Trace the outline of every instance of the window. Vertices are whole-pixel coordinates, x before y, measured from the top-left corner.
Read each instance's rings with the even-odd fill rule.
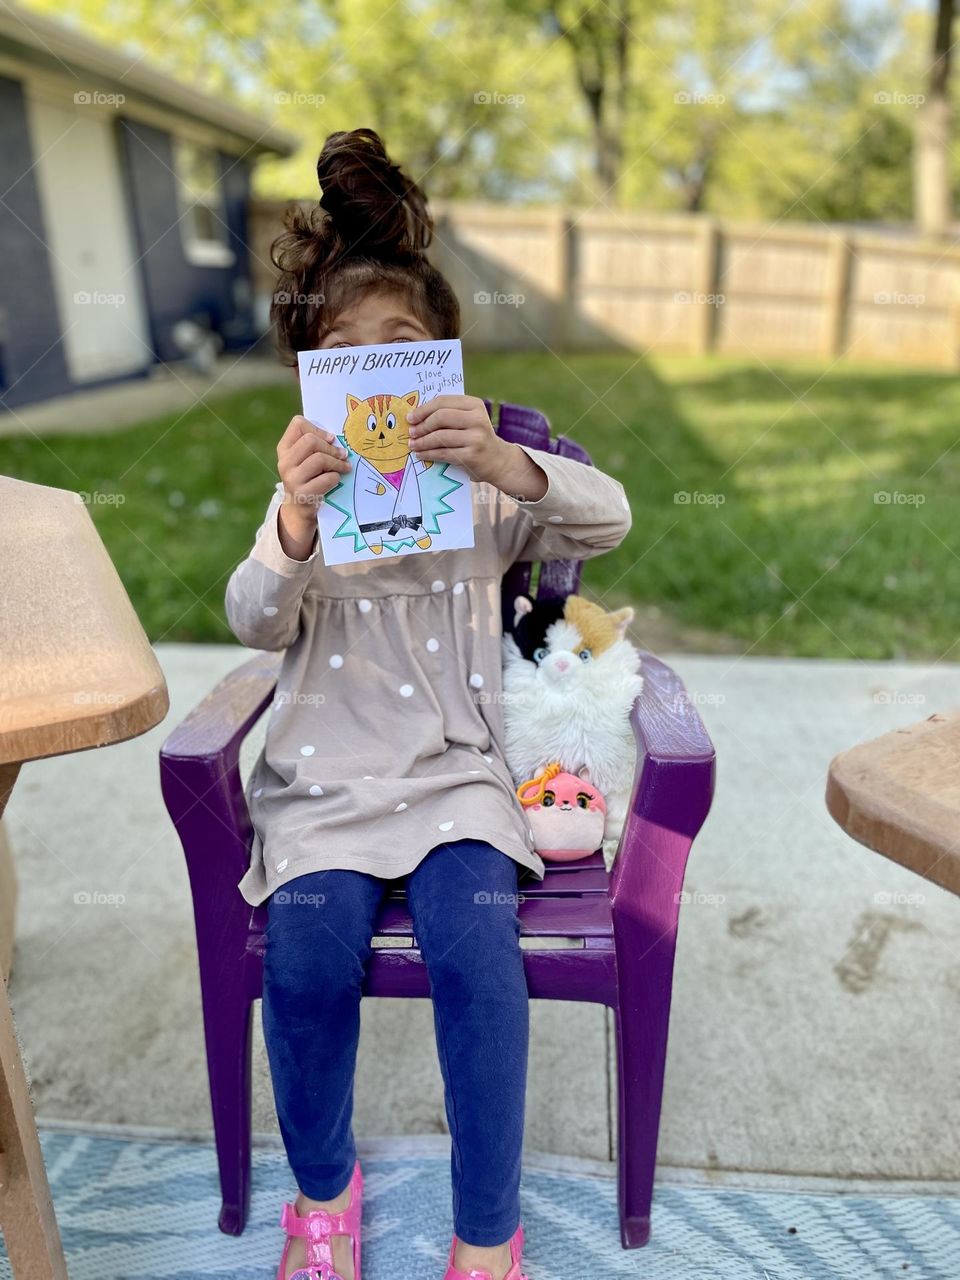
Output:
[[[224,204],[217,153],[211,148],[179,139],[175,142],[175,163],[182,207],[181,232],[187,258],[193,265],[230,267],[235,263],[235,256],[228,244]]]

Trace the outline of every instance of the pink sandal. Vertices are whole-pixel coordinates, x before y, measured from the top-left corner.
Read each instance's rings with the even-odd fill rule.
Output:
[[[284,1279],[292,1237],[303,1237],[306,1242],[306,1264],[294,1272],[290,1280],[343,1280],[334,1269],[331,1248],[331,1236],[348,1235],[352,1237],[355,1280],[361,1280],[361,1214],[363,1181],[360,1166],[358,1161],[354,1167],[349,1186],[351,1194],[349,1206],[338,1214],[316,1209],[304,1216],[298,1214],[294,1204],[286,1203],[283,1208],[280,1225],[288,1232],[276,1280]]]
[[[522,1255],[524,1236],[523,1228],[521,1224],[509,1242],[511,1259],[511,1266],[504,1280],[527,1280],[526,1276],[521,1273]],[[454,1260],[457,1240],[455,1235],[451,1244],[447,1269],[444,1280],[491,1280],[490,1272],[472,1269],[468,1272],[462,1272],[455,1267]]]

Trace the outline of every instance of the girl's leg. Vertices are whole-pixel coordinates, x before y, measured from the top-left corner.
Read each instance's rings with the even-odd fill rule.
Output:
[[[359,872],[337,870],[300,876],[273,894],[268,904],[262,1016],[278,1118],[289,1162],[303,1197],[325,1203],[338,1197],[348,1186],[356,1156],[351,1124],[361,987],[384,882]]]
[[[508,1242],[519,1224],[519,1194],[528,1037],[528,997],[520,947],[517,913],[517,864],[485,842],[465,840],[436,847],[408,878],[407,891],[416,936],[429,971],[439,1058],[445,1085],[447,1119],[451,1130],[454,1228],[459,1241],[488,1248]]]

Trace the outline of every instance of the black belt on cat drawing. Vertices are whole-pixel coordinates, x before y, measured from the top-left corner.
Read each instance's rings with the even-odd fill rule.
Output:
[[[361,533],[366,533],[386,529],[390,536],[394,536],[403,528],[414,530],[422,526],[422,517],[395,516],[390,520],[386,520],[375,522],[359,524],[358,527]]]

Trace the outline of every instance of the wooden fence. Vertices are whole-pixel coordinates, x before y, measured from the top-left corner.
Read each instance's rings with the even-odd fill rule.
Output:
[[[727,223],[700,215],[659,216],[582,213],[561,209],[529,209],[436,202],[438,234],[430,257],[452,282],[462,302],[464,335],[475,350],[657,349],[696,353],[712,351],[769,358],[781,355],[906,363],[953,369],[960,365],[960,249],[904,236],[825,225]],[[279,227],[283,205],[257,200],[250,209],[256,288],[262,300],[274,290],[267,246]]]

